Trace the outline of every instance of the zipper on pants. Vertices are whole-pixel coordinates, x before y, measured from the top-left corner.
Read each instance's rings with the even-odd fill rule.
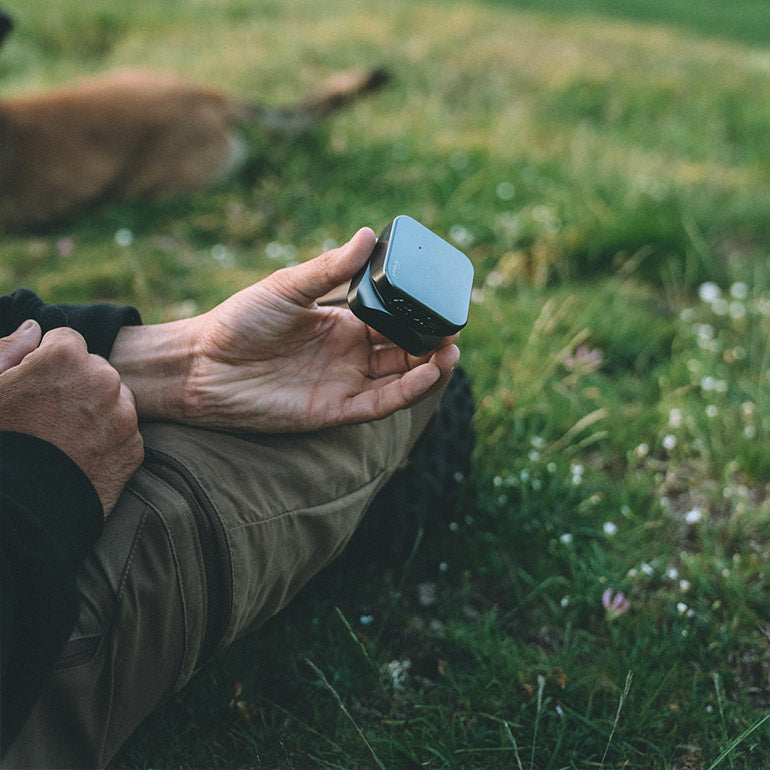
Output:
[[[154,449],[146,448],[144,468],[170,486],[187,502],[193,516],[201,549],[205,574],[206,626],[197,668],[209,661],[219,650],[217,648],[230,621],[232,610],[233,590],[231,572],[231,561],[225,531],[213,505],[193,474],[180,462],[168,454]]]

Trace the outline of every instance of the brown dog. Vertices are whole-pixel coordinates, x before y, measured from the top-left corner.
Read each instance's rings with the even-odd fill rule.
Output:
[[[359,95],[380,86],[388,77],[382,70],[341,72],[300,103],[284,109],[251,105],[169,75],[146,71],[125,71],[100,76],[58,91],[0,101],[0,230],[21,231],[42,227],[72,214],[90,204],[108,200],[149,199],[203,189],[225,179],[245,160],[246,146],[238,128],[252,124],[269,132],[288,133],[300,131]]]

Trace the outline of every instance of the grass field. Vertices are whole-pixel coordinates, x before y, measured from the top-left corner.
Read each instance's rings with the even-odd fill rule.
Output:
[[[355,575],[356,589],[326,600],[303,600],[242,641],[148,719],[114,761],[113,767],[664,768],[766,768],[770,754],[770,48],[770,15],[764,0],[717,3],[473,1],[158,0],[142,4],[77,0],[9,1],[17,25],[0,58],[3,94],[31,90],[116,66],[141,65],[173,71],[247,97],[272,103],[288,102],[339,67],[387,65],[394,83],[305,137],[268,144],[256,136],[247,171],[220,189],[181,200],[107,206],[43,234],[2,239],[2,290],[25,284],[50,301],[109,300],[136,304],[148,323],[196,313],[281,265],[308,258],[365,225],[379,229],[398,213],[409,213],[465,250],[478,271],[470,321],[460,342],[477,398],[477,447],[458,510],[443,511],[444,525],[424,534],[407,566],[386,561]]]

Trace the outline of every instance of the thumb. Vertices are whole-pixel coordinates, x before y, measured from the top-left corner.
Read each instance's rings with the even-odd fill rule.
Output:
[[[0,339],[0,374],[21,363],[24,357],[36,349],[40,342],[42,334],[39,324],[35,321],[30,319],[21,324],[12,334]]]
[[[286,282],[284,288],[298,304],[309,306],[316,300],[352,278],[365,263],[374,248],[376,237],[371,228],[362,228],[345,244],[284,272],[283,277]]]

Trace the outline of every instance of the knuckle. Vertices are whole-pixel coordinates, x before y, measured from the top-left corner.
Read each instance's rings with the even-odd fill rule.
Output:
[[[95,354],[89,354],[89,367],[91,370],[91,374],[95,379],[95,385],[99,388],[103,390],[112,397],[115,397],[119,392],[121,388],[121,381],[119,373],[103,358]]]
[[[87,354],[86,344],[82,335],[70,328],[62,327],[47,332],[42,339],[39,351],[42,355],[49,355],[55,357],[61,366],[72,366],[81,365],[83,356]]]
[[[43,340],[50,344],[54,343],[66,349],[72,347],[78,350],[82,344],[86,344],[82,335],[74,329],[67,327],[58,327],[49,331],[44,335]]]
[[[132,394],[123,385],[117,400],[114,406],[115,412],[115,418],[122,429],[127,434],[138,433],[138,417],[134,400]]]

